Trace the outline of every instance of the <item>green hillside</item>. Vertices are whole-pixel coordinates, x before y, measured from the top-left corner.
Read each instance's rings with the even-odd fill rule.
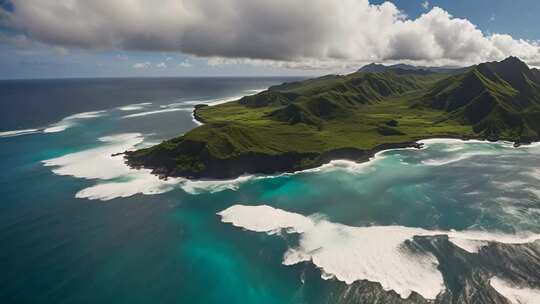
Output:
[[[465,73],[439,81],[422,99],[424,106],[440,109],[450,113],[452,117],[465,123],[473,125],[474,130],[479,136],[491,139],[507,139],[515,141],[530,141],[538,138],[538,122],[540,118],[540,81],[532,70],[525,64],[515,57],[511,57],[501,62],[482,63]]]
[[[341,158],[356,160],[364,159],[381,149],[410,146],[417,140],[432,137],[447,137],[501,139],[522,142],[537,140],[540,129],[540,85],[536,73],[516,58],[510,58],[498,63],[485,63],[471,68],[460,74],[430,73],[397,69],[371,73],[359,72],[343,76],[333,75],[275,86],[263,92],[221,105],[196,107],[195,117],[206,124],[183,135],[150,148],[126,153],[127,162],[132,166],[151,168],[155,173],[165,176],[174,176],[227,178],[247,173],[269,173],[300,170],[320,165],[332,159]]]

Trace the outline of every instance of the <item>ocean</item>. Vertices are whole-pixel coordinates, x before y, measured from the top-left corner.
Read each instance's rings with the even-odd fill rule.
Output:
[[[334,303],[344,298],[344,286],[363,281],[373,282],[405,299],[414,292],[432,300],[446,288],[441,258],[428,253],[404,253],[403,243],[417,236],[445,236],[457,248],[473,255],[492,242],[507,244],[530,244],[540,237],[540,144],[513,148],[511,143],[436,139],[424,141],[424,148],[382,151],[367,163],[337,161],[308,171],[270,176],[245,176],[225,181],[211,180],[159,179],[145,170],[133,170],[126,167],[117,152],[151,145],[187,132],[199,124],[192,117],[193,106],[200,103],[213,104],[234,100],[295,78],[167,78],[163,79],[93,79],[0,81],[0,303]],[[494,278],[492,286],[502,293],[508,289],[505,281]]]

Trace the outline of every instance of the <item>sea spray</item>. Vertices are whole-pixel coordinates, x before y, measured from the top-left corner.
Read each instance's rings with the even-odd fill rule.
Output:
[[[395,290],[402,298],[406,298],[414,291],[428,299],[434,299],[445,290],[442,274],[438,269],[438,260],[430,253],[410,250],[404,246],[406,241],[416,236],[446,236],[455,245],[471,253],[475,253],[490,242],[510,244],[519,244],[530,243],[540,239],[540,234],[525,233],[513,235],[478,231],[445,231],[399,226],[380,226],[354,227],[331,222],[319,217],[309,217],[264,205],[254,206],[234,205],[218,213],[222,221],[247,230],[271,234],[282,233],[299,233],[300,237],[298,246],[289,248],[284,254],[283,265],[293,265],[301,262],[310,261],[321,270],[325,278],[331,276],[348,284],[361,280],[366,280],[380,283],[385,290]]]

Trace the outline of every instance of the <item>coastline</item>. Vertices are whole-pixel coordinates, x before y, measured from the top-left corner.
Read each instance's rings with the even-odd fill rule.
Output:
[[[259,153],[248,153],[240,155],[234,158],[224,159],[209,159],[207,167],[203,170],[197,173],[191,172],[187,174],[173,170],[168,166],[138,162],[130,157],[134,151],[128,151],[122,152],[126,165],[133,169],[150,169],[152,174],[156,175],[162,179],[175,178],[185,178],[195,180],[202,180],[206,179],[219,180],[232,180],[247,175],[272,175],[290,173],[295,173],[317,168],[325,165],[335,160],[341,160],[352,161],[358,163],[366,163],[378,153],[388,150],[411,148],[420,149],[424,145],[418,142],[419,139],[414,141],[381,144],[371,149],[365,150],[354,148],[343,148],[326,151],[319,153],[295,153],[291,152],[275,155],[271,155]],[[203,119],[197,114],[197,110],[209,105],[202,104],[195,106],[192,115],[194,121],[201,125],[205,123]]]
[[[443,134],[432,136],[420,137],[404,142],[392,142],[380,144],[370,149],[361,149],[350,147],[345,147],[326,151],[301,153],[297,152],[286,152],[273,155],[255,152],[249,152],[224,159],[218,159],[207,156],[202,170],[180,170],[175,167],[175,163],[164,163],[158,158],[151,159],[139,158],[133,155],[136,151],[123,151],[125,164],[133,169],[150,169],[152,174],[156,175],[162,179],[175,178],[185,178],[193,180],[230,180],[249,175],[272,175],[299,172],[317,168],[336,160],[352,161],[359,164],[367,162],[378,153],[389,150],[409,148],[420,149],[424,145],[422,141],[434,139],[456,139],[465,141],[474,140],[489,142],[497,142],[501,141],[517,147],[530,144],[536,141],[518,142],[513,142],[479,136],[454,135],[450,134]],[[192,118],[195,123],[200,126],[206,123],[205,119],[200,115],[198,110],[209,107],[209,104],[198,104],[193,107]],[[199,149],[205,142],[188,142],[195,149]]]
[[[487,138],[463,136],[440,135],[440,136],[418,138],[413,141],[381,144],[371,149],[364,150],[355,148],[343,148],[316,153],[286,153],[275,155],[269,155],[258,153],[244,154],[234,158],[214,160],[210,160],[210,168],[202,171],[198,174],[177,174],[164,166],[155,166],[134,162],[128,158],[133,151],[127,151],[123,152],[126,165],[133,169],[150,169],[152,174],[156,175],[163,179],[174,178],[185,178],[193,180],[233,180],[246,175],[269,175],[292,174],[298,173],[319,168],[335,161],[350,161],[358,164],[367,163],[378,154],[389,150],[410,149],[423,149],[425,141],[436,140],[459,140],[467,142],[473,140],[490,143],[501,142],[511,145],[516,148],[525,145],[533,144],[534,142],[523,143],[500,140],[491,140]],[[193,112],[193,119],[200,124],[204,124],[204,120],[197,114],[197,109],[208,105],[196,105]],[[311,159],[313,162],[304,162],[305,159]]]

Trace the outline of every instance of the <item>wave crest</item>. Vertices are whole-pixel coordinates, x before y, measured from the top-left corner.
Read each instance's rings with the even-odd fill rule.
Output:
[[[293,265],[301,262],[310,261],[322,270],[325,278],[332,276],[339,280],[349,284],[359,280],[366,280],[380,283],[385,290],[395,290],[401,297],[407,298],[413,290],[427,299],[434,299],[445,289],[442,275],[438,269],[438,261],[431,253],[411,251],[404,246],[405,242],[416,236],[433,236],[446,235],[453,244],[471,253],[475,253],[490,242],[509,243],[507,244],[528,243],[540,239],[540,235],[534,234],[513,235],[473,231],[441,231],[399,226],[381,226],[355,227],[334,223],[319,217],[309,217],[264,205],[258,206],[235,205],[218,213],[222,221],[247,230],[271,234],[282,233],[299,233],[300,237],[298,246],[287,250],[283,259],[283,265]]]

